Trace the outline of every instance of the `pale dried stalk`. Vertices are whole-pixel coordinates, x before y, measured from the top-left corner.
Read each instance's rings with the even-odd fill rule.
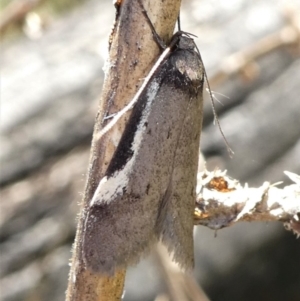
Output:
[[[45,1],[43,0],[16,0],[18,1],[13,1],[8,4],[4,9],[1,14],[0,19],[0,33],[3,34],[7,29],[10,25],[16,23],[25,18],[27,14],[35,9]]]
[[[248,47],[229,56],[222,61],[219,69],[209,80],[211,86],[217,86],[224,82],[234,75],[239,74],[246,80],[254,80],[259,74],[259,68],[256,62],[260,58],[273,51],[280,48],[286,47],[290,49],[293,47],[294,52],[300,53],[300,17],[299,10],[296,5],[295,7],[286,5],[284,9],[285,16],[288,24],[276,32],[264,37]]]
[[[162,244],[158,244],[155,251],[156,258],[158,262],[158,266],[162,274],[167,286],[169,298],[166,296],[159,296],[156,301],[160,300],[185,301],[209,301],[209,299],[204,292],[197,282],[193,274],[190,272],[183,273],[177,264],[172,261],[168,251]]]
[[[283,222],[288,229],[294,231],[296,235],[300,235],[300,177],[290,172],[285,172],[288,177],[296,183],[282,188],[276,187],[279,183],[273,185],[268,182],[263,183],[262,187],[254,188],[248,187],[248,185],[242,186],[238,181],[233,179],[228,176],[226,171],[217,170],[212,172],[205,171],[198,174],[197,198],[195,212],[195,225],[203,225],[215,230],[230,226],[241,221],[278,221]],[[208,301],[208,298],[194,279],[192,274],[186,273],[182,273],[178,265],[172,262],[167,250],[159,244],[156,250],[156,257],[159,263],[160,270],[165,279],[168,290],[168,295],[160,296],[156,300],[199,300]]]
[[[232,179],[226,175],[226,171],[217,170],[213,172],[204,171],[198,175],[198,193],[195,211],[195,225],[203,225],[216,230],[230,226],[241,221],[278,221],[283,222],[285,226],[299,236],[300,234],[300,177],[290,172],[284,172],[295,184],[280,188],[276,187],[279,183],[273,185],[268,182],[263,183],[263,185],[257,188],[252,188],[247,185],[243,186],[236,180]]]

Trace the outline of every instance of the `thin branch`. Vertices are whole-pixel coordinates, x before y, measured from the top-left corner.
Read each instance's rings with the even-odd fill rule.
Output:
[[[24,19],[28,13],[38,7],[45,0],[17,0],[9,3],[7,7],[3,10],[0,16],[0,33],[3,34],[7,29],[10,25],[18,22]]]
[[[169,296],[170,296],[169,300],[176,301],[189,301],[187,300],[196,301],[209,301],[209,299],[199,285],[196,280],[193,274],[188,272],[187,273],[183,273],[177,264],[172,261],[168,251],[166,249],[162,244],[158,244],[155,254],[158,262],[158,267],[159,267],[164,279],[166,282]]]
[[[209,80],[211,86],[216,86],[227,80],[231,77],[237,74],[241,74],[246,80],[252,80],[257,77],[259,70],[256,61],[260,58],[277,49],[285,47],[291,48],[293,46],[296,52],[300,53],[300,22],[299,11],[295,8],[286,6],[284,13],[288,24],[276,32],[269,35],[259,40],[252,45],[225,58],[220,64],[220,68]]]
[[[296,183],[282,188],[275,187],[279,184],[272,184],[265,182],[261,187],[255,188],[250,188],[247,184],[243,186],[236,180],[232,179],[226,175],[226,171],[217,170],[213,172],[204,172],[199,174],[198,181],[198,194],[195,211],[195,225],[204,225],[215,230],[230,226],[241,221],[279,221],[284,223],[286,227],[299,236],[300,232],[300,177],[290,172],[285,172],[285,174]]]

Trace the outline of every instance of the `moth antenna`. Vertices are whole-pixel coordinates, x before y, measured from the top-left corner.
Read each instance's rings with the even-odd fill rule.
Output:
[[[96,135],[96,139],[101,139],[118,121],[125,113],[132,109],[134,105],[137,101],[142,93],[145,89],[157,69],[170,53],[171,49],[170,47],[167,47],[161,55],[148,74],[143,83],[133,98],[126,106],[116,113],[110,122],[97,134]]]
[[[153,35],[157,43],[162,49],[166,49],[167,47],[167,46],[158,34],[155,29],[152,22],[151,21],[148,14],[141,1],[141,0],[138,1],[138,2],[141,8],[141,10],[145,17],[151,29]]]
[[[219,118],[218,118],[215,106],[215,103],[213,99],[211,90],[208,79],[207,74],[204,67],[204,74],[207,84],[209,92],[210,98],[212,105],[213,114],[216,121],[219,129],[224,140],[230,157],[232,158],[234,152],[231,148],[227,140],[220,124]]]
[[[181,32],[181,27],[180,16],[180,12],[177,19],[178,31]]]
[[[204,69],[204,76],[207,83],[207,85],[211,102],[212,103],[212,107],[214,118],[214,119],[216,122],[218,127],[225,142],[230,158],[233,156],[234,152],[231,148],[229,144],[221,127],[219,119],[217,115],[217,114],[213,97],[208,79],[208,77],[205,68]],[[202,58],[199,50],[196,44],[195,45],[201,60],[202,62]]]

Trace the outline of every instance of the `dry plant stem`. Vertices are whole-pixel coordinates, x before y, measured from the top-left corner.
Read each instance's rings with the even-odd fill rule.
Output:
[[[251,188],[247,185],[243,186],[236,180],[234,180],[227,176],[225,172],[217,170],[213,172],[204,172],[199,174],[198,181],[198,197],[196,202],[195,217],[195,225],[204,225],[216,230],[229,226],[241,221],[279,221],[285,223],[295,234],[300,235],[300,211],[300,177],[290,172],[285,172],[288,177],[296,183],[280,189],[266,181],[261,187],[255,188]]]
[[[110,161],[124,129],[128,114],[119,120],[112,130],[100,139],[96,139],[98,133],[108,120],[104,121],[104,117],[115,113],[122,109],[133,97],[154,63],[158,58],[161,51],[153,38],[151,30],[145,18],[137,1],[124,0],[118,2],[115,25],[110,38],[109,59],[106,66],[104,83],[94,131],[87,181],[83,198],[74,247],[66,299],[67,301],[84,300],[94,301],[98,300],[105,301],[121,300],[123,292],[126,270],[120,270],[112,277],[92,273],[86,270],[82,258],[82,231],[85,217],[89,202]],[[180,6],[180,0],[142,0],[143,4],[160,37],[168,44],[173,33]]]
[[[209,79],[211,86],[216,86],[227,80],[230,77],[239,73],[243,75],[243,77],[251,80],[258,75],[256,62],[259,58],[279,48],[291,46],[294,46],[299,55],[300,51],[300,22],[299,11],[290,9],[287,9],[286,14],[287,20],[289,24],[278,31],[263,38],[247,48],[233,54],[228,57],[221,62],[219,71]]]
[[[170,257],[166,249],[160,244],[156,247],[156,258],[158,262],[157,266],[158,266],[165,282],[167,286],[169,295],[170,296],[170,300],[175,301],[188,301],[187,295],[185,293],[182,281],[182,273],[179,269],[177,265],[170,260]]]
[[[199,285],[196,280],[194,276],[186,274],[185,276],[184,274],[185,280],[184,285],[185,283],[185,288],[187,292],[190,297],[190,300],[201,301],[211,301]]]
[[[12,24],[24,19],[27,13],[28,13],[36,8],[45,0],[15,0],[8,4],[8,5],[2,12],[0,18],[0,34],[4,33],[7,28]]]
[[[182,272],[179,267],[176,263],[172,262],[169,254],[167,250],[160,243],[156,249],[156,257],[158,261],[158,265],[165,281],[167,285],[170,298],[169,299],[173,301],[186,301],[190,300],[195,301],[209,301],[208,297],[207,297],[203,291],[199,286],[191,272]]]

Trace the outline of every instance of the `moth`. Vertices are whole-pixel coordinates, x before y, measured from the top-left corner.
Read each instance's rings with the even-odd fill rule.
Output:
[[[122,137],[104,176],[101,180],[88,207],[84,226],[82,251],[86,267],[94,272],[111,275],[118,269],[137,263],[143,254],[147,254],[154,243],[160,240],[166,246],[174,261],[186,270],[191,269],[194,264],[193,228],[194,224],[193,217],[196,195],[196,181],[203,110],[203,95],[204,69],[200,55],[190,34],[178,32],[173,37],[169,45],[161,55],[136,96],[136,101]]]

